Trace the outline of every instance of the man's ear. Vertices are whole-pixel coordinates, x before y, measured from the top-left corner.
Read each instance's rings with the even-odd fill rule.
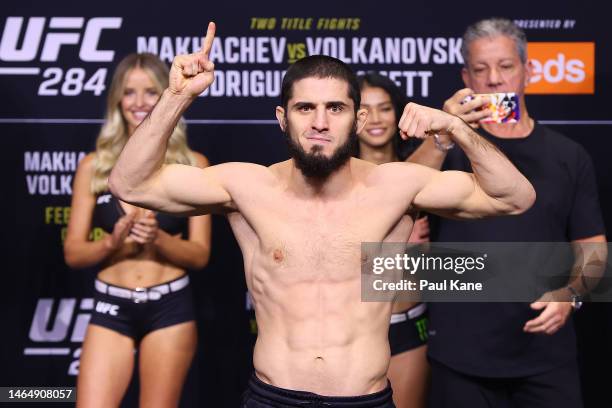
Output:
[[[472,88],[472,86],[469,75],[468,69],[464,66],[461,71],[461,76],[463,81],[466,88]]]
[[[286,119],[285,110],[282,106],[277,106],[275,112],[279,125],[282,131],[285,132],[287,127],[287,123]]]
[[[357,110],[356,117],[356,133],[359,134],[364,128],[367,122],[368,114],[368,110],[364,108]]]
[[[525,64],[525,82],[523,86],[528,87],[531,81],[531,79],[533,75],[534,67],[533,63],[531,59],[528,59]]]

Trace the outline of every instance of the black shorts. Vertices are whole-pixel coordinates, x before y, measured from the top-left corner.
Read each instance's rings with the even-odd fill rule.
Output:
[[[389,383],[384,390],[371,394],[361,396],[347,397],[329,397],[303,391],[290,390],[276,387],[265,383],[258,379],[254,373],[248,383],[248,387],[243,397],[242,408],[259,408],[276,407],[280,408],[297,407],[358,408],[395,408],[392,397],[392,391]]]
[[[401,313],[396,313],[392,314],[389,330],[389,341],[392,356],[398,354],[417,348],[427,343],[427,333],[428,311],[425,303],[419,303],[406,311]]]
[[[95,304],[90,323],[108,328],[132,338],[138,343],[146,335],[155,330],[182,323],[195,320],[192,296],[189,284],[189,277],[186,275],[178,279],[148,288],[139,288],[135,290],[108,284],[97,279],[95,283],[96,290],[94,300]]]
[[[429,408],[568,408],[579,408],[583,406],[581,396],[577,363],[574,361],[540,374],[516,378],[486,378],[473,376],[458,372],[430,358],[431,370],[431,385],[429,393]]]

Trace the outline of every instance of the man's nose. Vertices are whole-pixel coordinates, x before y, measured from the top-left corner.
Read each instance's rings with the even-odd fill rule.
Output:
[[[501,85],[503,82],[503,78],[500,72],[497,68],[494,67],[489,70],[487,79],[488,85],[493,87]]]
[[[327,111],[324,107],[316,108],[314,120],[312,127],[318,131],[321,131],[328,130],[329,125],[328,122]]]

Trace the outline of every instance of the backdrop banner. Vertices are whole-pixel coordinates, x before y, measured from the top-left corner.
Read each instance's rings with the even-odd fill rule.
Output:
[[[186,112],[190,145],[215,164],[230,161],[246,161],[267,165],[287,158],[286,143],[274,117],[284,71],[296,59],[313,54],[327,54],[341,59],[357,71],[379,71],[393,79],[411,101],[437,107],[462,86],[461,34],[467,25],[481,18],[499,15],[515,20],[527,33],[535,74],[527,96],[530,115],[582,144],[594,159],[605,223],[612,227],[612,163],[607,154],[612,145],[611,81],[612,47],[609,16],[598,8],[567,1],[548,4],[519,0],[502,10],[456,3],[451,6],[429,2],[335,2],[315,0],[305,3],[252,2],[236,3],[183,1],[162,4],[108,0],[101,2],[25,2],[6,0],[0,16],[0,125],[5,216],[3,247],[7,264],[3,276],[0,386],[75,386],[81,346],[92,308],[94,270],[72,270],[64,264],[62,246],[69,218],[73,176],[79,161],[92,149],[104,115],[105,99],[115,65],[130,52],[152,52],[169,64],[176,55],[199,50],[209,20],[217,22],[217,35],[210,54],[216,66],[216,81]],[[183,393],[182,406],[236,407],[252,370],[252,349],[258,329],[245,284],[241,254],[224,217],[214,217],[212,258],[206,269],[191,272],[198,316],[199,348]],[[604,379],[589,373],[602,372],[611,360],[612,320],[609,304],[588,304],[577,318],[585,399],[588,407],[612,405],[605,392]],[[132,406],[137,397],[137,380],[124,400],[124,406]]]

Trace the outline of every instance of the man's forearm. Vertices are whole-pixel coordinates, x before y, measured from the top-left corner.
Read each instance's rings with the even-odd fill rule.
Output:
[[[498,148],[476,133],[469,125],[458,118],[450,130],[454,141],[463,150],[470,161],[474,175],[481,189],[490,197],[505,206],[508,213],[518,213],[526,210],[531,206],[535,198],[535,192],[531,184]]]
[[[605,235],[600,235],[580,240],[571,241],[575,256],[575,260],[568,286],[572,287],[575,292],[581,295],[586,295],[596,287],[605,273],[607,264],[608,248]]]
[[[110,175],[109,186],[112,192],[120,197],[135,190],[144,183],[161,168],[164,161],[168,141],[181,116],[191,102],[191,99],[176,95],[166,89],[150,114],[130,137]]]

